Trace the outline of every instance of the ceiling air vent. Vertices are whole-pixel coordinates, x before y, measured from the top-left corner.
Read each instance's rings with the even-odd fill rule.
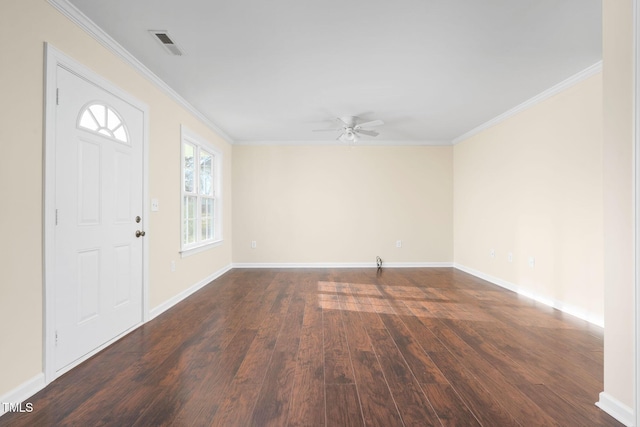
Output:
[[[169,35],[167,31],[153,30],[149,31],[158,42],[170,53],[177,56],[182,56],[183,53],[176,43],[172,39]]]

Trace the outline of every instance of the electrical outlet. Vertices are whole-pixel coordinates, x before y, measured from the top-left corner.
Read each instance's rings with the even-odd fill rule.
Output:
[[[495,249],[491,249],[490,252],[490,256],[491,258],[495,258],[496,252],[495,254]]]
[[[151,210],[155,212],[158,211],[159,211],[159,200],[154,198],[154,199],[151,200]]]
[[[172,260],[170,264],[170,270],[171,272],[175,272],[176,268],[176,265],[174,260]]]
[[[535,258],[533,257],[529,257],[528,262],[528,264],[530,268],[534,268],[535,266]]]
[[[251,241],[251,247],[252,249],[256,249],[257,247],[257,242],[255,241]]]
[[[401,248],[402,246],[402,240],[397,240],[396,242],[396,246],[397,248]]]
[[[509,263],[513,262],[513,254],[510,252],[509,251],[507,258],[508,262],[511,262]]]

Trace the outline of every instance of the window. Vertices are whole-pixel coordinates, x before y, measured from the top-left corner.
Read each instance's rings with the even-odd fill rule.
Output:
[[[128,134],[125,126],[121,118],[117,112],[105,104],[99,103],[91,103],[83,109],[79,117],[78,123],[78,127],[110,138],[123,143],[128,143]]]
[[[203,248],[222,241],[221,226],[221,202],[220,198],[221,154],[217,151],[204,140],[187,129],[183,126],[181,130],[181,156],[182,160],[181,175],[181,219],[181,243],[183,255],[198,249]]]

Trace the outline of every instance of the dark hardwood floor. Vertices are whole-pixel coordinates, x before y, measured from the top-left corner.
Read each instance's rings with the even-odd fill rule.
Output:
[[[233,270],[68,373],[28,400],[33,406],[32,413],[8,413],[0,418],[0,425],[23,426],[73,425],[84,426],[112,425],[119,426],[359,426],[621,426],[594,405],[603,389],[603,330],[452,268],[428,269],[384,269],[380,274],[374,269],[284,270]]]

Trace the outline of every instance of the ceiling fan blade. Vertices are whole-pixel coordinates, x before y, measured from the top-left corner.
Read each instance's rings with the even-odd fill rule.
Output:
[[[356,129],[356,133],[370,136],[374,137],[379,135],[380,134],[376,131],[367,130],[361,129]]]
[[[330,131],[332,132],[341,131],[344,129],[342,128],[334,128],[330,129],[316,129],[312,131],[315,132],[325,132]]]
[[[385,123],[381,120],[373,120],[375,121],[371,121],[363,123],[358,124],[355,128],[359,130],[360,128],[365,127],[369,127],[382,125]]]

